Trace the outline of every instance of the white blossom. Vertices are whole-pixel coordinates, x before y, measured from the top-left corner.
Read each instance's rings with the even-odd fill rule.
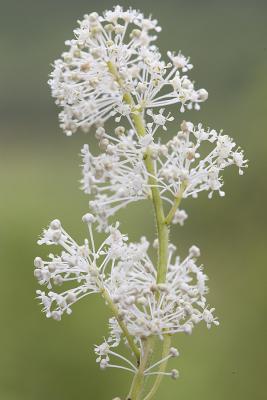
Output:
[[[112,313],[108,323],[108,335],[101,344],[95,346],[96,361],[101,369],[118,368],[137,374],[140,363],[143,376],[165,375],[177,380],[179,373],[176,369],[165,371],[166,362],[171,358],[180,356],[177,348],[166,346],[165,339],[177,333],[190,334],[201,321],[209,328],[220,325],[214,311],[207,302],[208,278],[198,260],[201,250],[195,245],[190,247],[185,258],[179,257],[175,246],[168,241],[168,227],[171,223],[183,226],[188,215],[180,206],[181,201],[189,197],[196,198],[202,192],[207,192],[210,199],[215,191],[223,197],[223,172],[228,166],[236,165],[241,176],[247,165],[243,152],[228,135],[184,120],[178,129],[174,127],[174,118],[167,107],[174,104],[178,113],[193,109],[199,110],[200,104],[209,98],[206,89],[196,89],[194,83],[187,74],[193,67],[189,57],[171,51],[167,52],[168,61],[164,61],[155,43],[158,34],[161,30],[156,21],[131,8],[125,10],[119,6],[100,15],[96,13],[86,14],[79,22],[73,39],[66,41],[67,49],[55,63],[49,81],[53,96],[61,111],[59,115],[60,125],[68,136],[80,129],[87,132],[93,124],[99,147],[99,154],[94,154],[86,143],[81,150],[82,164],[81,188],[89,197],[90,212],[81,217],[88,228],[88,236],[80,245],[66,232],[59,220],[53,220],[38,240],[39,245],[60,246],[59,254],[49,253],[47,261],[37,256],[34,261],[34,275],[44,290],[37,290],[37,298],[41,303],[46,317],[59,321],[64,314],[71,315],[74,304],[90,294],[99,294]],[[158,236],[154,241],[152,248],[144,236],[136,243],[128,242],[128,236],[121,233],[118,222],[110,226],[110,218],[123,208],[134,202],[142,200],[153,200],[157,222]],[[142,365],[142,359],[151,338],[158,338],[164,341],[162,358]],[[137,358],[137,365],[118,351],[125,344],[129,352]],[[105,231],[105,239],[98,245],[94,235],[94,227],[99,231]],[[117,125],[111,135],[105,128],[105,122],[112,118]],[[171,139],[162,136],[170,122],[176,132]],[[157,252],[159,267],[155,266],[151,251]]]
[[[44,306],[43,310],[48,318],[52,317],[57,320],[60,320],[63,313],[70,314],[72,305],[89,294],[95,293],[99,293],[102,283],[105,278],[106,269],[108,265],[116,260],[126,257],[125,244],[127,237],[119,232],[117,225],[109,228],[109,234],[97,250],[92,231],[92,224],[93,218],[91,214],[87,214],[83,217],[83,221],[88,224],[89,232],[89,240],[85,239],[82,245],[77,244],[67,233],[62,227],[60,222],[57,220],[52,221],[47,229],[43,233],[42,237],[38,242],[39,244],[54,245],[59,245],[63,249],[59,255],[49,254],[49,260],[43,260],[38,256],[34,262],[35,267],[34,274],[40,284],[47,287],[48,292],[37,290],[37,297]],[[64,290],[59,293],[50,290],[55,286],[62,287],[66,283],[73,283],[74,287]]]
[[[147,173],[143,160],[143,153],[141,147],[131,131],[125,136],[124,129],[118,127],[116,131],[120,138],[108,136],[102,127],[97,130],[97,136],[99,139],[99,144],[104,152],[97,156],[93,156],[90,151],[88,145],[84,145],[82,151],[83,169],[82,188],[85,192],[93,197],[89,204],[97,219],[100,231],[106,229],[108,225],[108,218],[113,215],[120,209],[131,203],[139,200],[148,198],[150,195],[150,188],[148,184]]]
[[[196,260],[200,253],[199,249],[195,246],[190,247],[188,256],[183,260],[174,256],[175,246],[169,244],[169,256],[166,279],[166,283],[157,283],[157,272],[148,254],[149,243],[143,236],[139,243],[128,243],[128,238],[119,231],[118,224],[109,227],[107,237],[97,249],[92,229],[95,219],[93,215],[87,213],[82,220],[88,225],[89,239],[85,239],[83,245],[78,245],[67,233],[63,228],[59,220],[52,221],[38,242],[39,244],[58,245],[64,248],[59,255],[49,254],[48,262],[38,257],[34,261],[35,269],[34,274],[40,284],[47,287],[49,292],[37,290],[37,297],[42,304],[47,317],[60,320],[64,313],[68,314],[72,313],[72,306],[79,300],[92,293],[101,293],[105,290],[117,308],[121,319],[142,352],[142,338],[156,335],[161,337],[165,334],[173,334],[179,332],[191,333],[194,326],[203,320],[209,329],[212,325],[218,325],[218,321],[213,315],[214,308],[208,308],[206,302],[207,288],[206,284],[207,278],[203,271],[202,266],[197,266]],[[109,321],[110,336],[102,344],[95,347],[97,361],[102,369],[109,367],[122,368],[136,373],[136,367],[126,358],[113,350],[120,344],[122,337],[122,330],[114,316]],[[109,362],[111,356],[118,358],[128,365],[121,366]],[[69,287],[59,292],[51,291],[52,287],[64,287],[67,282]],[[179,352],[172,348],[168,357],[178,356]],[[149,376],[151,373],[152,366],[146,372]],[[158,365],[162,360],[153,365]]]
[[[135,201],[152,198],[150,176],[145,166],[144,159],[148,151],[153,159],[155,174],[153,178],[153,185],[159,188],[162,199],[171,205],[177,196],[196,198],[201,191],[207,192],[210,199],[214,192],[218,192],[220,196],[224,196],[222,174],[225,168],[232,165],[236,165],[241,176],[247,164],[242,151],[238,148],[229,136],[217,131],[203,128],[201,124],[194,126],[190,121],[181,123],[181,128],[175,136],[165,144],[161,144],[160,140],[155,141],[153,132],[155,129],[150,126],[145,135],[139,138],[134,129],[126,130],[120,126],[115,129],[115,136],[107,134],[104,128],[98,128],[96,133],[102,153],[96,157],[92,155],[87,144],[82,149],[83,168],[82,189],[91,196],[90,206],[97,219],[100,230],[104,230],[108,225],[108,219],[123,207]],[[187,217],[185,211],[177,210],[174,216],[173,222],[182,225]]]
[[[185,221],[188,217],[188,215],[185,210],[179,209],[177,209],[174,215],[174,217],[172,221],[173,224],[180,224],[178,225],[183,226]]]
[[[165,109],[161,108],[158,114],[154,114],[151,109],[147,111],[147,115],[151,116],[156,127],[162,126],[163,130],[167,131],[166,122],[168,121],[172,121],[174,120],[174,116],[173,118],[170,113],[167,115],[165,117],[163,113]],[[154,125],[150,123],[148,124],[148,128],[152,127]]]
[[[170,255],[167,270],[166,283],[157,283],[157,277],[156,270],[147,253],[144,253],[143,258],[133,263],[126,267],[122,264],[112,272],[106,282],[109,292],[114,294],[125,323],[130,333],[135,337],[142,337],[154,335],[162,336],[167,333],[172,334],[179,332],[191,333],[194,326],[203,320],[209,328],[212,324],[218,325],[218,321],[212,314],[215,309],[208,309],[206,302],[206,294],[208,290],[206,285],[207,277],[203,272],[203,268],[196,265],[196,256],[199,256],[199,250],[196,246],[192,246],[187,257],[183,260],[174,255],[175,246],[170,246]]]
[[[118,6],[112,11],[107,11],[101,16],[96,13],[86,14],[74,31],[75,38],[65,42],[68,48],[59,59],[55,61],[49,84],[57,103],[62,109],[59,115],[60,125],[67,135],[71,135],[79,128],[87,131],[92,124],[100,125],[112,116],[116,116],[116,121],[120,121],[121,116],[126,116],[131,124],[130,114],[136,112],[135,106],[140,106],[144,109],[154,107],[161,108],[167,105],[180,103],[181,112],[186,108],[199,108],[199,103],[207,99],[207,92],[202,89],[195,90],[193,82],[185,75],[180,74],[193,68],[189,60],[180,53],[176,56],[168,52],[171,62],[167,63],[161,59],[161,55],[153,43],[157,37],[157,33],[161,30],[156,21],[145,17],[138,11],[131,9],[125,11]],[[133,104],[127,104],[124,97],[125,93],[131,93]]]
[[[237,166],[239,170],[239,174],[243,175],[243,170],[247,165],[247,160],[244,159],[243,151],[236,147],[236,145],[230,137],[214,130],[205,130],[200,123],[195,127],[190,123],[182,122],[181,129],[166,145],[168,149],[168,153],[164,154],[164,159],[159,160],[161,166],[157,168],[159,181],[161,177],[161,181],[164,187],[162,194],[166,193],[170,193],[175,196],[181,192],[182,185],[184,186],[183,197],[197,197],[199,192],[208,190],[210,199],[214,191],[218,191],[220,196],[224,196],[222,189],[223,184],[222,173],[226,167],[233,165]]]

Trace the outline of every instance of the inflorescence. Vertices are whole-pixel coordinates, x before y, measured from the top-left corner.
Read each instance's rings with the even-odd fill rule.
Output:
[[[158,34],[161,30],[156,21],[132,9],[124,10],[119,5],[101,15],[94,13],[84,16],[75,30],[73,39],[66,41],[68,48],[54,64],[49,83],[57,105],[61,107],[59,118],[61,127],[69,137],[79,129],[86,132],[93,129],[101,151],[95,156],[86,143],[81,150],[82,164],[81,189],[90,196],[89,211],[82,219],[88,228],[88,238],[80,245],[64,230],[59,220],[52,221],[39,240],[39,244],[61,246],[60,253],[50,253],[47,261],[37,256],[34,262],[34,274],[40,284],[47,289],[37,291],[37,296],[47,317],[60,321],[64,313],[70,315],[75,303],[90,294],[99,294],[112,313],[108,323],[109,333],[102,344],[95,346],[95,353],[101,369],[109,367],[122,369],[145,376],[154,375],[166,375],[176,379],[179,375],[177,370],[166,371],[165,365],[169,358],[178,357],[179,353],[177,349],[168,345],[160,360],[148,362],[147,345],[149,340],[157,337],[163,341],[180,332],[190,334],[195,326],[203,321],[208,328],[219,323],[207,301],[207,277],[198,261],[201,252],[198,247],[192,246],[184,260],[177,255],[176,247],[168,241],[168,230],[171,223],[183,225],[188,216],[185,210],[180,208],[180,202],[189,197],[196,198],[203,190],[211,199],[214,192],[224,197],[222,172],[229,166],[235,165],[241,176],[248,163],[242,151],[229,136],[220,131],[204,128],[202,124],[180,121],[171,139],[164,141],[164,132],[174,125],[174,116],[165,109],[172,104],[172,109],[182,113],[188,109],[199,110],[200,104],[208,98],[206,89],[196,89],[188,74],[193,68],[191,61],[181,53],[167,52],[168,61],[164,61],[155,43]],[[131,243],[119,229],[119,223],[112,224],[112,218],[121,208],[140,200],[153,200],[159,236],[151,247],[146,237],[142,237],[138,243]],[[125,357],[116,349],[124,343],[129,349],[129,357]],[[105,233],[105,238],[101,245],[95,239],[95,230]],[[116,127],[108,132],[105,123],[109,118],[116,122]],[[150,255],[154,250],[158,253],[157,265]],[[134,380],[132,390],[137,393]],[[134,393],[133,400],[138,399]]]
[[[142,236],[140,243],[128,243],[128,238],[119,231],[118,224],[109,227],[108,235],[100,246],[96,248],[92,227],[95,222],[93,214],[86,214],[82,220],[88,225],[89,239],[85,239],[82,245],[77,244],[63,229],[59,220],[52,221],[39,240],[39,244],[58,245],[63,248],[59,255],[49,254],[49,260],[42,260],[39,256],[34,260],[35,275],[40,284],[47,286],[48,292],[37,290],[37,296],[47,317],[60,320],[63,314],[71,314],[73,305],[79,300],[90,294],[100,293],[104,299],[108,296],[116,307],[119,317],[127,327],[130,335],[134,337],[138,347],[142,350],[142,339],[155,335],[161,337],[165,334],[174,334],[180,332],[191,333],[194,326],[203,320],[209,329],[212,324],[219,325],[218,321],[213,315],[214,308],[208,308],[205,295],[208,291],[206,284],[207,278],[202,267],[197,265],[197,260],[200,255],[200,251],[196,246],[192,246],[189,250],[188,256],[183,260],[175,255],[176,249],[174,245],[169,244],[169,256],[165,283],[157,283],[157,271],[148,254],[149,242]],[[121,340],[122,332],[118,323],[114,317],[109,320],[110,335],[103,345],[94,347],[102,368],[109,366],[109,355],[114,355],[110,348],[118,346]],[[71,281],[72,287],[59,293],[52,291],[52,287],[58,287]]]
[[[78,21],[79,27],[74,30],[75,39],[65,41],[69,49],[63,53],[61,58],[55,61],[54,69],[49,80],[53,95],[56,99],[56,104],[63,108],[59,116],[62,129],[69,135],[76,132],[79,127],[86,132],[94,124],[102,125],[108,118],[113,117],[119,122],[123,115],[132,125],[131,114],[145,108],[158,109],[173,104],[179,104],[181,111],[192,108],[199,109],[199,104],[207,99],[208,95],[205,89],[196,90],[193,83],[186,74],[193,66],[188,59],[180,53],[176,54],[168,52],[169,63],[163,60],[157,48],[153,43],[161,29],[155,20],[145,18],[140,12],[132,9],[125,11],[120,7],[115,7],[114,11],[106,11],[101,17],[96,13],[85,15],[83,21]],[[151,119],[161,124],[167,118],[160,114],[151,114]],[[135,105],[125,103],[125,92],[132,94]],[[114,80],[113,71],[118,79]]]

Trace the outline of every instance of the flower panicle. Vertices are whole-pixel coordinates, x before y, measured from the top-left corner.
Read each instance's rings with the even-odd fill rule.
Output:
[[[60,126],[69,137],[79,130],[86,132],[94,126],[95,136],[99,149],[98,155],[91,151],[91,145],[85,144],[81,150],[82,168],[81,188],[89,197],[89,212],[81,218],[89,231],[81,245],[69,235],[58,219],[53,220],[39,238],[38,244],[60,249],[57,253],[50,252],[47,261],[37,256],[34,261],[34,275],[43,289],[36,292],[46,317],[59,321],[65,314],[70,315],[76,303],[91,294],[99,294],[113,315],[108,322],[108,335],[101,344],[95,346],[96,361],[101,369],[118,368],[135,374],[129,398],[136,400],[136,393],[141,392],[142,378],[156,375],[155,384],[145,399],[150,399],[157,389],[162,376],[179,377],[177,369],[165,370],[168,360],[179,356],[178,350],[170,345],[172,336],[179,333],[191,334],[196,326],[202,322],[209,328],[220,325],[213,308],[207,303],[208,277],[199,261],[200,249],[194,245],[190,247],[186,257],[180,257],[175,246],[169,241],[169,228],[172,223],[183,226],[188,216],[180,203],[187,198],[196,198],[205,191],[210,199],[216,191],[223,198],[223,174],[226,168],[235,165],[242,176],[248,163],[243,152],[226,133],[184,120],[176,127],[174,111],[179,115],[187,110],[199,110],[201,103],[207,100],[208,92],[202,88],[198,89],[189,76],[193,67],[191,59],[180,52],[167,51],[165,61],[156,45],[158,34],[161,30],[156,19],[146,17],[138,10],[117,6],[100,14],[94,12],[83,16],[74,32],[74,38],[65,42],[67,48],[54,63],[49,82],[55,102],[61,109],[59,116]],[[112,219],[122,209],[134,202],[152,199],[157,225],[157,236],[152,246],[144,236],[136,243],[129,242],[127,235],[121,233],[119,223],[112,224]],[[154,361],[152,341],[157,337],[162,343],[162,357]],[[106,123],[109,119],[115,122],[114,132],[107,130]],[[120,350],[124,344],[129,352],[127,358]],[[173,129],[174,133],[171,138],[164,133]],[[157,265],[155,264],[152,252],[157,252]],[[96,235],[96,231],[104,233],[105,237]]]
[[[132,104],[125,104],[125,93],[131,93],[135,104],[139,105],[144,109],[154,108],[158,109],[173,104],[180,104],[180,112],[194,108],[198,110],[200,103],[206,100],[208,96],[206,89],[196,90],[193,83],[185,73],[192,69],[191,60],[180,53],[167,52],[169,62],[163,61],[160,53],[154,43],[161,28],[157,25],[157,21],[150,18],[145,18],[143,14],[135,10],[131,9],[125,11],[118,6],[111,11],[107,11],[101,15],[94,13],[84,15],[83,20],[78,21],[79,27],[74,30],[74,38],[65,42],[69,49],[63,53],[60,59],[56,60],[49,81],[53,96],[56,100],[56,104],[62,108],[59,117],[61,127],[67,135],[71,135],[79,129],[87,132],[92,125],[101,125],[113,116],[118,122],[123,115],[131,123],[131,114],[137,111]]]
[[[37,290],[37,296],[43,305],[46,316],[57,320],[61,319],[62,313],[71,314],[74,303],[90,294],[106,291],[118,310],[120,316],[131,335],[136,338],[139,346],[142,338],[156,335],[161,337],[165,334],[173,334],[179,332],[191,333],[194,326],[203,320],[209,328],[212,324],[218,325],[217,319],[213,315],[214,309],[209,309],[206,304],[206,296],[207,291],[206,282],[208,278],[203,272],[202,267],[198,267],[196,261],[200,254],[199,249],[195,246],[191,247],[188,255],[183,261],[175,255],[176,247],[169,244],[169,260],[167,268],[166,283],[157,284],[157,271],[148,254],[149,244],[146,238],[142,237],[139,243],[129,243],[128,238],[119,231],[118,224],[109,227],[107,236],[100,246],[96,247],[91,225],[95,223],[95,217],[91,214],[86,214],[83,218],[89,229],[89,239],[85,239],[84,244],[80,246],[63,229],[59,220],[52,221],[39,240],[39,244],[60,245],[63,249],[60,255],[49,254],[49,261],[37,257],[34,262],[35,268],[34,274],[40,284],[47,287],[48,292]],[[110,326],[111,335],[108,341],[117,346],[121,339],[122,331],[115,319],[110,319]],[[52,291],[52,287],[64,287],[65,283],[72,287],[67,288],[60,293]]]
[[[134,129],[127,130],[122,126],[117,126],[114,136],[108,134],[102,126],[96,130],[96,135],[101,151],[100,155],[95,156],[91,153],[88,145],[84,145],[81,151],[82,161],[82,190],[91,196],[90,206],[97,219],[99,230],[104,230],[108,225],[109,218],[113,216],[122,208],[133,202],[151,198],[151,188],[157,186],[164,202],[173,206],[178,195],[184,198],[190,197],[197,198],[200,192],[207,192],[210,199],[214,192],[218,192],[220,196],[224,196],[222,174],[226,168],[233,165],[237,167],[241,176],[248,163],[242,151],[229,136],[212,129],[206,129],[199,123],[196,127],[190,122],[183,121],[177,134],[163,145],[160,140],[156,141],[149,128],[145,136],[139,138]],[[153,179],[153,187],[150,182],[151,175],[145,167],[144,160],[148,153],[152,156],[155,172]],[[188,215],[184,210],[177,210],[172,221],[183,225]]]

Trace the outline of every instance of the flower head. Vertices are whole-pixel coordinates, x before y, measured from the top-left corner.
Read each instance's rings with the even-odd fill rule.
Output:
[[[85,239],[83,244],[79,245],[63,228],[59,220],[52,221],[38,242],[39,244],[54,245],[61,246],[62,250],[57,256],[50,252],[48,260],[44,260],[39,257],[35,258],[34,263],[35,268],[34,274],[40,285],[47,287],[48,291],[37,290],[37,297],[43,305],[43,310],[48,318],[53,318],[59,321],[64,313],[70,314],[72,312],[71,308],[74,303],[90,294],[99,293],[105,285],[106,280],[112,276],[114,284],[114,291],[117,284],[116,277],[120,278],[116,272],[120,268],[122,260],[124,265],[128,265],[143,257],[146,245],[143,241],[139,244],[126,245],[128,238],[119,231],[118,224],[109,227],[107,237],[97,249],[92,230],[92,224],[96,221],[92,214],[87,214],[83,217],[83,221],[88,225],[89,239]],[[60,292],[51,290],[53,287],[64,288]],[[64,290],[66,283],[70,285]]]
[[[187,76],[181,74],[193,68],[189,60],[180,53],[176,56],[169,52],[170,64],[163,61],[159,52],[153,43],[161,29],[157,24],[156,20],[145,18],[143,14],[133,9],[125,10],[118,6],[113,10],[107,11],[100,15],[96,13],[87,14],[78,22],[79,26],[74,32],[75,38],[65,42],[68,48],[55,63],[49,82],[52,92],[52,96],[56,98],[56,104],[63,108],[59,115],[61,127],[69,136],[79,128],[87,131],[92,124],[101,125],[113,115],[118,122],[124,115],[130,122],[130,115],[136,112],[136,107],[148,108],[161,107],[171,104],[180,103],[182,111],[193,106],[199,108],[198,104],[207,99],[207,94],[200,90],[195,90],[194,85]]]
[[[175,246],[169,245],[169,259],[167,269],[166,284],[157,284],[157,272],[148,254],[149,242],[143,237],[139,243],[127,243],[127,237],[118,230],[118,225],[110,226],[107,237],[97,249],[91,229],[95,219],[91,214],[87,214],[82,218],[89,228],[89,240],[85,239],[83,245],[78,245],[65,231],[58,220],[53,220],[45,231],[38,244],[59,245],[64,249],[59,255],[50,254],[48,262],[38,257],[34,260],[35,269],[34,274],[40,284],[48,287],[48,292],[37,290],[37,296],[43,305],[46,316],[60,320],[63,313],[71,314],[71,306],[80,299],[92,293],[101,293],[105,289],[116,306],[131,335],[138,338],[153,335],[163,335],[164,333],[191,332],[193,326],[202,320],[206,321],[209,328],[212,323],[218,324],[211,311],[207,309],[205,295],[207,291],[206,283],[207,277],[196,263],[196,259],[200,254],[199,250],[195,245],[190,248],[188,257],[181,261],[179,257],[174,257]],[[112,319],[110,325],[111,335],[107,342],[119,345],[121,330],[116,321]],[[53,286],[60,287],[69,282],[74,286],[58,293],[51,290]]]
[[[82,189],[92,196],[89,205],[97,220],[99,230],[105,230],[108,225],[109,218],[122,208],[133,202],[151,198],[151,188],[157,186],[164,201],[172,205],[177,196],[196,198],[200,192],[208,192],[208,198],[212,197],[214,192],[218,192],[220,196],[224,196],[222,175],[225,168],[234,165],[238,167],[239,174],[243,175],[243,169],[247,166],[247,162],[244,158],[243,151],[239,149],[230,137],[214,130],[206,129],[200,124],[196,126],[189,122],[184,121],[176,135],[164,145],[160,140],[155,141],[154,136],[157,125],[149,126],[145,135],[139,138],[134,129],[126,130],[121,125],[115,129],[115,135],[110,135],[101,127],[97,129],[96,133],[102,153],[97,156],[92,155],[88,145],[84,145],[82,152],[83,166]],[[155,173],[151,175],[144,164],[144,160],[148,153],[152,156]],[[173,222],[183,225],[187,215],[184,210],[177,210]],[[151,186],[151,178],[153,178],[153,183]]]
[[[111,275],[106,282],[109,292],[114,294],[123,319],[128,328],[130,333],[135,337],[147,337],[153,335],[161,336],[167,333],[172,334],[179,332],[191,333],[194,326],[202,321],[206,322],[208,328],[213,324],[218,325],[217,319],[212,314],[215,309],[208,309],[206,303],[206,294],[208,290],[206,285],[207,277],[204,273],[202,267],[197,266],[196,260],[200,253],[196,246],[192,246],[189,251],[189,255],[183,260],[175,255],[175,247],[170,245],[170,254],[166,282],[162,284],[157,282],[157,275],[156,270],[147,253],[124,271],[124,267],[113,270]],[[114,273],[120,277],[119,284],[113,277]]]

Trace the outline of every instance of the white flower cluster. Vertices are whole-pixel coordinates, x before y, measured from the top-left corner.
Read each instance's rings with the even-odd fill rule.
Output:
[[[101,16],[96,13],[85,15],[83,20],[79,21],[79,28],[74,30],[75,38],[65,42],[69,49],[63,53],[61,58],[55,61],[54,68],[49,81],[56,104],[63,108],[59,115],[61,128],[69,135],[76,132],[79,127],[86,132],[92,124],[102,124],[112,116],[126,116],[130,121],[130,115],[136,111],[134,105],[125,103],[125,93],[131,93],[136,104],[143,109],[155,107],[160,108],[167,105],[180,103],[180,110],[184,111],[185,107],[199,109],[199,104],[207,99],[207,93],[205,89],[195,90],[193,82],[184,74],[193,67],[188,58],[179,53],[175,54],[168,51],[169,63],[163,61],[157,49],[152,43],[157,37],[156,33],[162,30],[157,25],[157,21],[145,18],[140,12],[130,9],[126,11],[118,6],[112,11],[107,11]]]
[[[191,333],[193,327],[204,319],[209,329],[213,322],[217,326],[217,321],[212,314],[213,309],[208,310],[206,306],[206,300],[205,295],[207,291],[206,283],[207,277],[203,272],[201,267],[197,267],[196,260],[200,253],[199,249],[195,246],[192,246],[189,251],[189,255],[183,260],[178,257],[174,257],[175,246],[169,244],[169,262],[167,268],[167,273],[166,282],[157,284],[157,273],[155,268],[144,249],[143,258],[133,263],[127,271],[124,264],[120,264],[115,270],[111,272],[106,284],[112,294],[113,301],[118,304],[118,306],[130,333],[135,337],[147,337],[151,335],[161,336],[164,334],[173,334],[179,332]]]
[[[223,170],[227,167],[233,165],[237,166],[241,175],[248,162],[244,159],[243,152],[236,145],[230,137],[214,130],[205,130],[201,124],[195,126],[191,123],[184,120],[178,133],[169,141],[165,144],[153,142],[153,136],[149,133],[139,139],[132,128],[127,133],[121,125],[115,129],[115,137],[107,134],[103,127],[99,127],[96,133],[102,153],[97,156],[92,155],[87,144],[82,149],[83,168],[82,189],[94,197],[89,203],[92,211],[97,218],[100,231],[108,226],[108,218],[113,215],[120,209],[131,203],[139,200],[151,198],[151,187],[150,180],[151,176],[144,165],[144,159],[148,153],[152,154],[155,173],[153,181],[153,186],[157,185],[160,191],[162,199],[166,201],[172,205],[176,197],[180,195],[184,198],[191,196],[196,198],[199,192],[208,191],[210,199],[214,191],[219,192],[220,196],[224,196],[222,174]],[[184,210],[177,210],[172,223],[183,224],[187,216]]]
[[[244,156],[243,151],[236,147],[236,145],[230,137],[214,130],[205,130],[201,124],[194,126],[192,123],[183,121],[181,125],[181,129],[171,140],[166,143],[167,152],[163,154],[165,160],[159,160],[160,167],[157,168],[157,180],[163,184],[162,194],[169,193],[173,196],[178,196],[181,190],[184,185],[183,198],[191,196],[196,198],[199,192],[208,191],[209,193],[208,198],[212,197],[213,192],[217,191],[221,197],[225,194],[221,189],[223,185],[222,173],[226,167],[233,165],[237,166],[239,170],[239,174],[243,175],[243,170],[247,165],[247,160],[244,160]]]
[[[57,104],[62,109],[59,115],[60,125],[67,135],[71,135],[79,129],[87,131],[95,124],[95,134],[101,152],[97,155],[92,154],[88,144],[82,148],[82,190],[90,196],[89,206],[92,213],[84,216],[82,221],[88,225],[88,237],[81,246],[73,240],[62,227],[59,220],[53,220],[37,243],[62,246],[60,254],[50,254],[47,261],[37,257],[34,262],[35,268],[34,274],[40,284],[46,286],[47,290],[37,290],[37,296],[47,317],[60,320],[63,314],[71,314],[74,303],[90,294],[99,293],[112,313],[109,323],[109,334],[102,344],[95,346],[97,361],[102,369],[109,367],[120,368],[142,375],[167,375],[178,378],[178,370],[166,371],[166,360],[179,355],[178,351],[170,345],[171,335],[181,332],[190,334],[195,326],[203,320],[208,328],[219,323],[206,301],[207,287],[207,278],[197,261],[201,251],[195,246],[190,247],[187,258],[182,259],[177,256],[175,246],[169,243],[169,227],[170,223],[183,225],[189,215],[179,206],[182,200],[189,197],[196,198],[200,192],[207,192],[210,199],[215,191],[223,197],[223,172],[228,166],[235,165],[241,176],[247,163],[242,151],[229,136],[220,131],[183,121],[170,141],[156,138],[159,132],[166,131],[168,123],[175,120],[165,107],[178,104],[177,111],[183,112],[187,109],[199,109],[201,103],[207,99],[208,94],[205,89],[196,89],[187,74],[193,67],[189,59],[180,53],[167,52],[169,61],[165,62],[154,43],[160,30],[155,19],[146,18],[138,11],[132,9],[126,10],[117,5],[113,10],[104,12],[102,16],[94,13],[84,16],[74,34],[74,39],[67,41],[68,50],[55,63],[49,82]],[[148,199],[153,201],[158,236],[153,245],[159,256],[157,269],[149,255],[149,242],[143,236],[139,243],[129,243],[127,237],[120,232],[118,223],[112,227],[109,220],[122,208],[133,202]],[[163,341],[162,358],[153,365],[150,357],[150,339],[156,336]],[[113,350],[121,343],[127,344],[137,361],[137,365]],[[93,224],[97,230],[106,232],[106,239],[98,247],[94,239]],[[112,117],[117,124],[113,134],[108,134],[104,123]],[[129,398],[135,399],[140,380],[135,375]],[[111,359],[121,360],[122,365],[112,363]],[[157,389],[158,383],[157,379],[150,393]]]
[[[49,260],[45,261],[38,257],[34,260],[35,269],[34,274],[41,285],[46,285],[49,290],[48,294],[39,290],[37,291],[38,297],[42,303],[47,317],[59,320],[64,312],[70,314],[72,305],[82,298],[92,293],[101,292],[102,284],[105,279],[106,269],[110,262],[113,262],[123,255],[125,259],[131,255],[127,253],[121,253],[122,249],[125,249],[124,241],[128,238],[121,234],[117,228],[110,227],[109,235],[99,248],[100,249],[96,250],[91,225],[95,219],[91,214],[87,214],[83,217],[83,221],[88,224],[89,232],[89,238],[84,241],[83,245],[78,245],[66,232],[62,227],[59,220],[55,220],[51,222],[48,228],[44,230],[42,237],[37,244],[56,245],[60,245],[63,249],[60,255],[49,254]],[[59,286],[67,282],[76,282],[76,287],[64,291],[59,294],[50,290],[55,286]]]
[[[117,308],[119,316],[140,347],[142,338],[155,335],[159,336],[181,332],[190,333],[195,325],[203,320],[209,329],[212,324],[218,325],[218,321],[213,315],[214,309],[207,308],[206,297],[207,289],[206,285],[207,277],[195,262],[201,253],[195,245],[191,247],[188,255],[183,261],[178,257],[174,257],[175,246],[169,244],[169,257],[166,282],[161,284],[157,284],[157,272],[148,254],[149,244],[145,238],[141,239],[140,243],[128,243],[126,236],[120,233],[118,226],[110,227],[108,236],[97,249],[95,243],[92,231],[92,225],[95,219],[91,214],[86,214],[82,219],[88,225],[89,237],[82,245],[78,245],[63,229],[59,220],[54,220],[44,232],[38,244],[60,245],[63,249],[60,255],[50,254],[48,262],[38,257],[34,260],[35,269],[34,274],[41,285],[47,286],[49,292],[38,290],[36,295],[43,305],[43,309],[47,316],[59,321],[63,313],[70,314],[74,303],[86,296],[93,293],[107,293]],[[110,336],[104,344],[96,347],[96,352],[100,357],[102,368],[109,365],[109,358],[105,357],[104,362],[101,356],[111,354],[111,348],[116,346],[120,343],[122,331],[116,319],[112,318],[110,322]],[[59,293],[51,290],[53,286],[63,286],[72,282],[75,287],[67,288]]]

